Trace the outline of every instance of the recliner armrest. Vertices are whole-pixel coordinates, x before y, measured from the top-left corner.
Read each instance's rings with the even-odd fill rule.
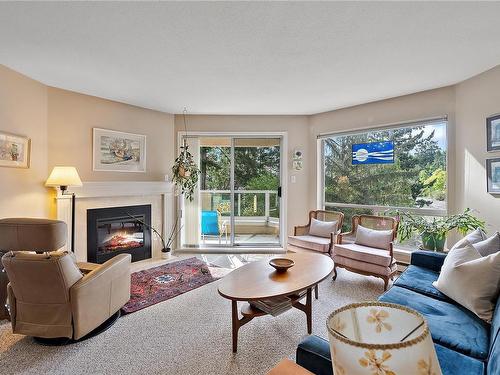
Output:
[[[104,322],[122,307],[130,298],[130,272],[131,254],[120,254],[109,260],[93,271],[90,272],[73,285],[70,290],[70,297],[74,326],[74,339],[78,339],[84,336]]]
[[[413,265],[426,268],[436,272],[440,272],[441,268],[446,257],[446,253],[441,253],[429,251],[414,251],[411,255],[411,259],[410,263]]]
[[[330,348],[329,342],[326,340],[314,335],[308,336],[299,343],[296,353],[296,363],[317,375],[333,375]]]

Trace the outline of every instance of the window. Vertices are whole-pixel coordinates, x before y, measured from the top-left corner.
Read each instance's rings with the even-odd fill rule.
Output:
[[[376,214],[392,209],[400,208],[427,216],[441,216],[447,213],[447,139],[446,134],[447,122],[445,118],[435,120],[401,125],[388,128],[377,128],[353,132],[321,136],[319,142],[321,148],[322,166],[323,206],[329,210],[338,209],[346,214],[346,229],[350,228],[350,217],[354,214],[367,213]]]

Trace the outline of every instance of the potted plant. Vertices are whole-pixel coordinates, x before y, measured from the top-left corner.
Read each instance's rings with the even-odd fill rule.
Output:
[[[401,241],[411,238],[413,234],[417,233],[421,237],[423,249],[437,251],[443,251],[448,232],[456,228],[460,234],[464,235],[471,230],[478,228],[484,229],[485,223],[472,214],[468,207],[463,213],[455,215],[444,217],[428,219],[424,217],[415,215],[409,212],[395,212],[399,219],[398,236]]]
[[[181,192],[189,201],[193,201],[193,194],[198,182],[200,171],[194,160],[193,155],[189,152],[187,143],[185,141],[183,146],[181,146],[181,151],[179,155],[176,159],[172,168],[173,178],[172,179],[176,186],[180,188]]]
[[[134,219],[139,223],[143,225],[153,231],[160,239],[162,243],[161,255],[162,259],[169,259],[171,256],[171,248],[174,241],[177,235],[180,231],[182,227],[179,227],[179,218],[177,218],[166,240],[164,238],[153,226],[149,225],[139,218],[129,214],[127,215]]]

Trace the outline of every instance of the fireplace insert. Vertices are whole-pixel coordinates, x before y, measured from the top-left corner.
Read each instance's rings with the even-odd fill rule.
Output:
[[[91,209],[87,210],[87,261],[95,263],[103,263],[118,254],[127,253],[131,254],[133,262],[146,259],[151,258],[151,205],[139,205],[137,206],[127,206],[107,208]]]

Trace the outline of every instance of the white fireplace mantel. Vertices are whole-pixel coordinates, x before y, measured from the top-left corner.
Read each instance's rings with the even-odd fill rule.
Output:
[[[96,197],[138,196],[161,194],[173,194],[173,184],[169,182],[145,181],[146,182],[132,181],[113,181],[111,182],[83,182],[81,187],[69,187],[68,191],[71,193],[75,193],[77,199]],[[71,199],[71,195],[62,195],[59,189],[58,190],[57,199]]]
[[[138,198],[149,196],[161,196],[163,203],[161,209],[161,223],[162,233],[166,234],[171,227],[173,219],[173,211],[174,193],[173,184],[169,182],[153,181],[112,181],[108,182],[83,182],[81,187],[69,187],[68,192],[75,193],[76,202],[76,206],[81,202],[88,200],[93,202],[96,198],[99,202],[98,207],[112,207],[117,205],[112,203],[108,205],[106,201],[107,197],[111,203],[112,198],[129,197],[132,205],[134,197]],[[71,194],[62,195],[60,190],[57,188],[56,204],[57,202],[57,219],[64,221],[68,224],[68,238],[67,242],[68,248],[71,240]],[[80,242],[80,247],[76,253],[78,260],[86,260],[86,245]],[[79,222],[86,221],[86,218],[77,216],[76,228],[79,228]]]

